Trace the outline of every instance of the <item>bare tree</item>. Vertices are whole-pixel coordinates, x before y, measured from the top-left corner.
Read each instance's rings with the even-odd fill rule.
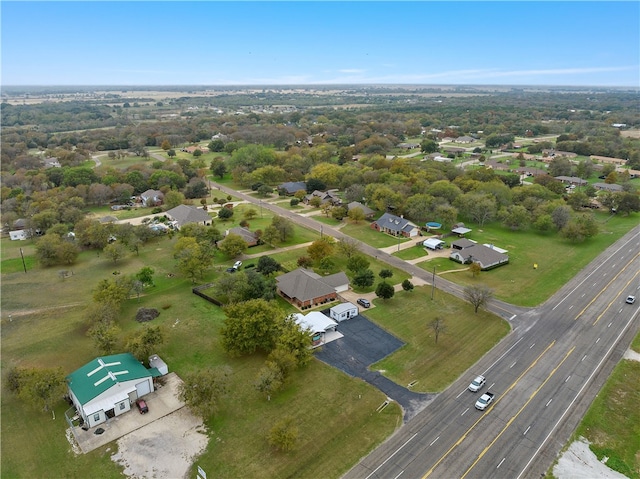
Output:
[[[474,312],[477,313],[479,308],[484,305],[493,297],[493,293],[491,289],[485,286],[469,286],[464,288],[464,296],[474,307]]]
[[[429,325],[429,326],[434,333],[435,335],[435,343],[437,344],[439,336],[441,333],[445,333],[447,332],[447,328],[445,324],[444,323],[444,319],[440,318],[441,317],[436,317]]]

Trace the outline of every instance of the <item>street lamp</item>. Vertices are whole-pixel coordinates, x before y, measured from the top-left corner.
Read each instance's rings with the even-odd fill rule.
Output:
[[[321,238],[323,238],[323,225],[321,225],[320,228]]]

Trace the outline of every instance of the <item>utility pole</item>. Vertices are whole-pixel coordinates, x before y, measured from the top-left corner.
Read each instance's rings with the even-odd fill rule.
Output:
[[[436,268],[434,265],[433,272],[432,281],[432,285],[431,300],[435,299],[434,298],[435,282],[435,276]]]
[[[25,261],[24,257],[23,250],[24,249],[20,248],[20,252],[22,260],[24,271],[26,274],[27,272],[27,270]]]

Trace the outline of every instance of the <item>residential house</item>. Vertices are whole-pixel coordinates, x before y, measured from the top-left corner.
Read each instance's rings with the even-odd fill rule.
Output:
[[[418,143],[414,143],[404,142],[406,143],[401,143],[396,146],[399,148],[406,149],[408,150],[420,148],[420,144]]]
[[[400,216],[401,217],[388,213],[384,213],[379,219],[371,223],[371,228],[394,236],[413,237],[420,235],[420,231],[419,227],[410,221]]]
[[[130,410],[135,400],[154,391],[153,379],[153,372],[144,367],[131,353],[123,353],[114,355],[99,357],[86,364],[66,377],[69,395],[78,413],[87,428],[105,422],[108,418],[118,416]]]
[[[61,168],[61,165],[58,159],[54,157],[48,157],[43,160],[44,167],[45,169],[54,168]]]
[[[180,151],[192,154],[197,150],[199,150],[203,153],[207,153],[209,152],[209,148],[205,146],[201,146],[198,145],[194,146],[190,146],[184,148]]]
[[[552,158],[561,156],[563,157],[570,158],[574,158],[578,156],[576,153],[571,152],[559,151],[551,149],[543,149],[542,152],[543,157]]]
[[[259,240],[256,234],[245,227],[235,227],[226,231],[225,236],[231,233],[235,234],[239,236],[246,242],[248,247],[252,247],[257,245]]]
[[[211,225],[212,219],[207,212],[202,209],[192,206],[184,205],[180,205],[167,211],[166,215],[174,222],[178,229],[188,223],[198,223],[206,225]]]
[[[529,177],[534,176],[539,176],[546,175],[547,171],[539,168],[529,167],[520,167],[515,170],[516,173]]]
[[[283,194],[288,196],[292,196],[298,191],[302,190],[306,192],[306,182],[287,182],[279,185],[278,190]]]
[[[280,295],[299,308],[306,309],[335,300],[340,292],[346,291],[349,287],[349,281],[345,273],[341,272],[331,275],[322,277],[314,272],[303,268],[298,269],[276,277],[276,285],[277,291]]]
[[[457,143],[471,143],[475,141],[475,139],[471,137],[467,136],[463,136],[456,138],[454,141]]]
[[[484,162],[484,166],[489,169],[505,171],[509,171],[511,170],[511,166],[507,163],[493,159],[491,159]]]
[[[555,178],[563,183],[571,185],[580,186],[584,186],[588,183],[587,181],[582,179],[582,178],[570,176],[556,176]]]
[[[478,243],[477,242],[466,238],[461,238],[451,243],[451,247],[454,249],[461,250],[469,247],[474,246]]]
[[[322,204],[330,203],[335,206],[339,206],[342,202],[341,198],[336,195],[334,191],[328,191],[324,192],[317,190],[305,196],[304,201],[307,205],[315,197],[320,198]]]
[[[442,148],[445,153],[451,153],[456,154],[463,153],[467,151],[466,148],[462,147],[454,147],[446,146]]]
[[[164,195],[161,191],[157,190],[149,189],[144,192],[140,194],[140,199],[143,205],[148,207],[153,206],[158,206],[163,203]]]
[[[608,157],[595,155],[591,155],[590,158],[591,160],[604,164],[613,164],[618,166],[625,165],[626,165],[627,161],[627,160],[619,158]]]
[[[479,244],[474,244],[473,246],[469,246],[462,249],[453,248],[449,258],[463,264],[474,263],[478,263],[483,271],[494,268],[509,262],[509,257],[498,248]]]
[[[347,206],[347,211],[350,211],[355,208],[360,208],[363,212],[366,219],[371,219],[375,213],[375,211],[374,210],[359,202],[355,201],[350,203]]]
[[[600,182],[592,184],[596,190],[600,190],[612,192],[618,192],[623,191],[623,187],[621,185],[615,184],[611,184]]]

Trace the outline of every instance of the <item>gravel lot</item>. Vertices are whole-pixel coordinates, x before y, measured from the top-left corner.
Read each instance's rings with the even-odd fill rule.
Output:
[[[208,439],[201,419],[194,416],[188,408],[184,407],[175,412],[151,423],[117,440],[118,452],[111,457],[113,461],[123,466],[125,475],[132,478],[163,478],[172,479],[185,478],[193,462],[206,448]]]

